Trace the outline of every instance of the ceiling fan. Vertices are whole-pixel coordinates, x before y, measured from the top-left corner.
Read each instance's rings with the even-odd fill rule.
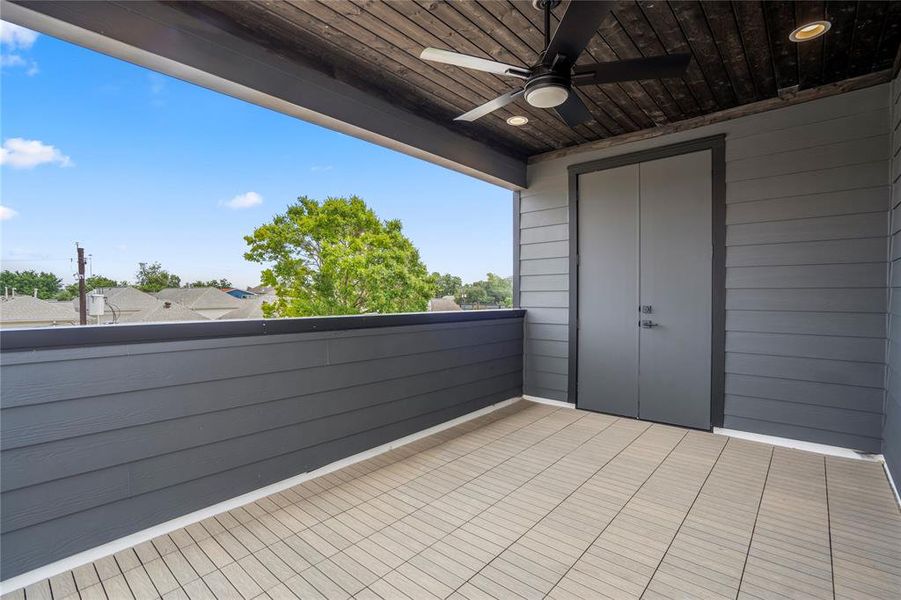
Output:
[[[596,32],[600,24],[616,5],[616,1],[597,1],[573,0],[562,17],[552,38],[550,34],[551,10],[560,4],[560,0],[532,0],[533,6],[544,13],[545,48],[532,67],[521,67],[435,48],[427,48],[419,55],[422,59],[520,79],[525,82],[521,89],[514,90],[458,116],[453,120],[472,122],[523,97],[527,103],[537,108],[552,108],[570,128],[594,119],[572,87],[615,82],[680,76],[689,65],[690,54],[675,54],[586,65],[574,67],[577,59]]]

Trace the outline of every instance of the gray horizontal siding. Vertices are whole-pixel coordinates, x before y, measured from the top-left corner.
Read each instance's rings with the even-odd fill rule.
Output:
[[[0,375],[3,401],[0,412],[2,498],[2,579],[161,522],[306,471],[522,393],[523,319],[499,318],[474,322],[414,325],[374,329],[135,344],[4,353]]]
[[[889,86],[880,86],[645,141],[532,164],[529,169],[529,188],[521,193],[521,306],[527,309],[525,392],[566,399],[566,378],[556,377],[567,354],[549,350],[545,340],[564,341],[568,315],[568,243],[562,239],[532,244],[558,234],[568,218],[567,166],[722,133],[726,134],[727,392],[724,426],[878,451],[884,400],[889,212],[893,195],[901,202],[901,192],[893,192],[888,173],[894,164],[901,171],[900,141],[891,138]],[[894,232],[901,230],[901,214],[896,214]],[[540,291],[532,277],[543,275]],[[901,286],[901,276],[896,276],[894,285]]]
[[[882,434],[883,442],[881,450],[892,474],[896,485],[901,484],[901,346],[901,271],[901,238],[898,233],[901,229],[901,81],[896,77],[891,86],[891,180],[892,186],[891,205],[891,223],[889,229],[891,236],[891,244],[889,253],[891,296],[889,304],[889,337],[887,361],[885,414]]]

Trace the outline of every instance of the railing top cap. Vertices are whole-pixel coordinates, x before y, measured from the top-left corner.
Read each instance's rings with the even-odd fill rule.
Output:
[[[0,351],[28,351],[40,349],[207,339],[364,329],[519,318],[523,317],[526,311],[522,309],[495,309],[474,311],[436,312],[292,318],[140,324],[54,327],[0,330]]]

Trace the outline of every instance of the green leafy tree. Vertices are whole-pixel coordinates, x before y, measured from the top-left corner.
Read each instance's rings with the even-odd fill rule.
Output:
[[[153,263],[139,263],[139,268],[136,274],[136,287],[145,292],[157,292],[165,288],[176,287],[180,287],[180,279],[177,275],[171,274],[168,271],[164,270],[158,261]]]
[[[47,272],[37,272],[33,270],[17,271],[3,270],[0,274],[0,286],[4,289],[9,288],[11,293],[14,288],[17,295],[33,295],[34,288],[38,290],[38,297],[42,299],[51,299],[59,292],[62,286],[62,280],[57,275]]]
[[[107,288],[127,285],[127,282],[119,282],[101,275],[98,275],[85,278],[85,288],[88,293],[92,290],[99,288]],[[74,283],[67,286],[54,296],[59,300],[70,300],[78,297],[78,284]]]
[[[463,283],[460,277],[449,274],[440,274],[434,271],[431,275],[434,282],[434,297],[439,298],[446,296],[452,296],[456,297],[460,295],[463,287]]]
[[[403,233],[400,220],[382,220],[358,197],[330,197],[322,202],[304,196],[288,207],[287,211],[244,238],[250,249],[244,254],[247,260],[271,265],[261,275],[262,284],[276,289],[277,301],[263,305],[266,316],[305,316],[424,311],[434,289],[433,282],[420,258],[419,252]]]
[[[228,279],[224,278],[221,278],[217,280],[215,279],[207,281],[199,280],[193,282],[186,285],[186,287],[204,287],[225,288],[229,288],[233,287],[232,283]]]
[[[488,273],[485,280],[478,281],[465,285],[457,299],[459,304],[478,304],[497,305],[505,307],[512,307],[512,277],[502,277],[492,273]]]

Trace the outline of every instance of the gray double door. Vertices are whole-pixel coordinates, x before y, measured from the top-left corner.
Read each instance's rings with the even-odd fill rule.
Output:
[[[579,408],[704,429],[710,428],[711,398],[711,345],[712,193],[711,152],[707,150],[592,172],[579,176],[578,221],[578,376],[577,399]]]

